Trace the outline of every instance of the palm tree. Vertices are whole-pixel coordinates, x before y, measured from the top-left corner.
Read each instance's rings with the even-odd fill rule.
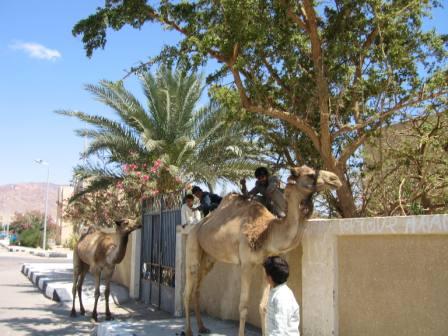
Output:
[[[84,154],[85,158],[101,158],[106,163],[102,166],[88,163],[77,167],[75,172],[80,180],[90,178],[90,186],[87,191],[104,188],[122,177],[121,165],[132,162],[137,164],[150,163],[157,159],[161,159],[170,166],[175,168],[188,179],[213,185],[220,179],[235,181],[241,177],[251,174],[258,157],[257,148],[246,139],[243,129],[234,123],[226,122],[226,111],[215,103],[211,103],[204,107],[197,107],[204,89],[203,79],[198,74],[187,74],[182,71],[168,69],[163,67],[154,75],[148,72],[141,75],[140,79],[146,99],[146,105],[141,104],[133,94],[126,90],[122,82],[101,81],[98,85],[87,85],[86,89],[94,95],[96,99],[111,107],[119,120],[116,120],[75,111],[55,111],[59,114],[76,117],[93,127],[77,130],[78,135],[92,139]]]

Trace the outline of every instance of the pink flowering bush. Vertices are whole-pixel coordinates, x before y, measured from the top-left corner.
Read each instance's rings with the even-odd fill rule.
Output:
[[[84,195],[80,197],[75,201],[69,204],[66,211],[65,216],[74,222],[84,222],[80,224],[93,224],[101,226],[109,226],[113,225],[115,219],[135,216],[139,211],[141,202],[145,199],[168,193],[179,192],[186,187],[181,178],[177,176],[175,170],[167,165],[161,160],[156,160],[152,166],[145,164],[139,164],[130,163],[122,166],[124,177],[113,186],[111,186],[107,189]]]
[[[184,188],[184,184],[181,178],[177,176],[175,171],[160,159],[155,161],[153,165],[149,167],[146,163],[141,165],[133,164],[126,164],[122,167],[124,174],[124,179],[116,184],[117,189],[122,190],[126,196],[137,201],[155,196],[161,193],[170,193],[182,190]]]

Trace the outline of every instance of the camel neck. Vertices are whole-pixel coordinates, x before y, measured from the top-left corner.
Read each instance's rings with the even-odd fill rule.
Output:
[[[300,203],[302,199],[301,195],[295,191],[289,193],[287,200],[287,214],[286,216],[279,225],[274,225],[271,234],[271,245],[274,250],[280,253],[286,252],[294,248],[300,241],[300,237],[303,230],[303,225],[299,222],[303,221],[300,211]]]
[[[116,263],[120,263],[123,259],[125,255],[128,241],[129,235],[128,233],[119,233],[118,235],[119,241],[117,254],[115,260]]]

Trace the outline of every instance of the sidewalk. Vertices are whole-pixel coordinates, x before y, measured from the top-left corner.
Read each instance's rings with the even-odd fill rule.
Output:
[[[60,302],[71,307],[72,301],[72,288],[73,266],[71,263],[27,263],[22,266],[22,273],[30,279],[32,283],[40,289],[46,297],[55,301]],[[91,304],[93,307],[94,297],[94,281],[91,275],[87,273],[83,288],[83,301],[86,306]],[[111,297],[116,304],[121,304],[129,300],[129,296],[127,288],[112,282],[111,285]],[[102,294],[104,291],[104,284],[99,288]],[[100,301],[104,300],[102,295]]]
[[[51,250],[44,250],[40,248],[23,247],[23,246],[10,245],[4,240],[0,240],[0,246],[6,249],[10,252],[23,252],[42,257],[59,258],[72,258],[72,253],[69,249],[63,248],[55,248]]]
[[[172,318],[168,319],[151,321],[140,321],[142,320],[120,322],[116,321],[101,323],[97,328],[97,336],[144,336],[148,335],[167,336],[180,336],[184,329],[185,318]],[[236,336],[238,333],[238,323],[233,321],[221,321],[204,315],[203,319],[205,324],[211,331],[210,336]],[[249,326],[246,326],[245,336],[259,336],[262,334]],[[202,335],[197,333],[197,328],[194,316],[191,316],[193,335]]]
[[[114,321],[103,322],[96,325],[96,336],[142,336],[146,335],[165,336],[179,336],[184,330],[184,318],[173,318],[170,314],[160,311],[129,298],[128,291],[125,287],[111,283],[111,311],[115,318]],[[72,301],[72,263],[28,263],[22,265],[22,273],[28,277],[43,293],[47,297],[55,301],[60,301],[66,308],[68,317]],[[238,334],[238,322],[232,321],[222,321],[204,315],[205,325],[213,332],[207,335],[216,336],[233,336]],[[83,291],[83,302],[89,316],[93,307],[94,297],[94,285],[92,277],[88,274],[85,281]],[[104,285],[100,287],[101,295],[98,310],[101,322],[104,318]],[[246,326],[246,336],[259,336],[260,332],[252,327]],[[194,336],[198,335],[195,319],[193,315],[191,319]]]

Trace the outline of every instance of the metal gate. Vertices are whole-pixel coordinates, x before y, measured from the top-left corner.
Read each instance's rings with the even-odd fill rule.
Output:
[[[143,213],[142,242],[140,294],[140,300],[146,304],[150,305],[167,312],[174,313],[174,299],[176,240],[176,225],[180,225],[181,220],[180,207],[180,195],[174,198],[160,197],[161,198],[151,200],[151,204],[146,203]]]

